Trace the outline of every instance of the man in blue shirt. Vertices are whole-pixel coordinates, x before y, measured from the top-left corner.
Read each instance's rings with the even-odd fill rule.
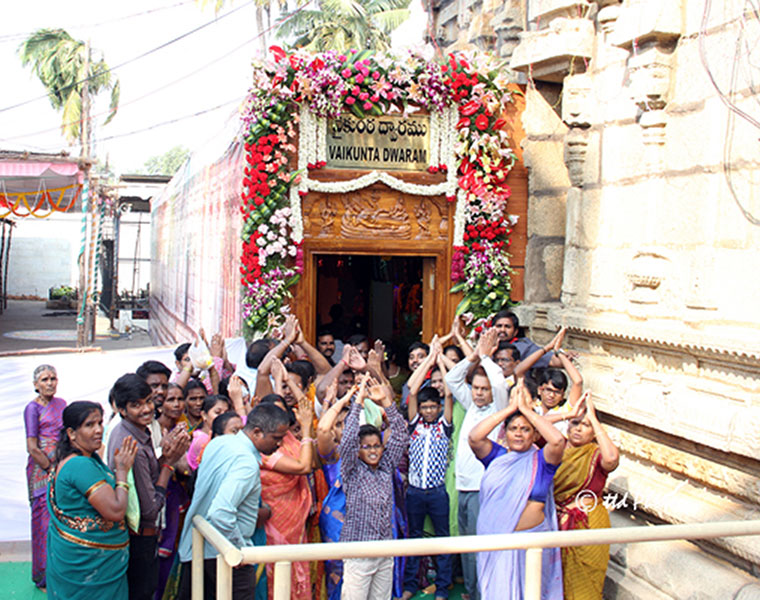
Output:
[[[252,540],[257,522],[261,491],[260,470],[261,454],[269,455],[279,448],[289,426],[288,414],[274,404],[257,405],[249,414],[245,427],[235,435],[224,435],[216,437],[207,445],[199,468],[192,502],[186,517],[179,545],[179,559],[182,564],[179,596],[181,600],[190,600],[192,545],[192,520],[195,515],[201,515],[237,547],[253,546]],[[254,597],[255,579],[254,565],[242,565],[233,570],[233,599],[249,599]],[[215,559],[218,552],[207,542],[204,546],[204,599],[215,599],[216,575]]]

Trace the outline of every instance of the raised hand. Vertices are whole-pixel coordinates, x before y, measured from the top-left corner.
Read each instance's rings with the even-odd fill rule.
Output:
[[[169,464],[173,464],[187,452],[191,442],[190,436],[185,428],[175,427],[164,438],[162,442],[162,458]]]
[[[297,323],[297,336],[295,340],[295,344],[299,345],[303,344],[305,340],[303,332],[300,326],[300,323]]]
[[[385,360],[385,353],[386,349],[385,345],[382,340],[378,339],[373,343],[373,348],[376,353],[382,362],[386,361]]]
[[[326,410],[332,406],[335,402],[337,398],[337,387],[338,383],[336,378],[327,386],[323,402],[323,409]]]
[[[356,348],[350,347],[349,354],[347,364],[350,368],[356,371],[364,371],[366,368],[366,362]]]
[[[388,394],[386,386],[373,379],[369,381],[369,386],[367,390],[368,396],[375,403],[385,408],[389,407],[392,402],[392,397]]]
[[[585,404],[585,408],[589,419],[592,423],[598,422],[598,418],[596,412],[594,403],[592,399],[592,394],[590,390],[587,390],[582,397],[578,403],[579,408]]]
[[[114,463],[116,471],[122,470],[125,472],[129,471],[133,466],[137,451],[137,442],[130,436],[126,436],[123,441],[121,447],[116,449],[114,453]]]
[[[558,332],[550,343],[550,345],[554,352],[558,352],[561,350],[565,335],[567,330],[566,327],[562,327],[559,332]]]
[[[492,356],[498,347],[498,334],[495,328],[491,328],[482,334],[478,341],[477,348],[478,353],[481,357]]]
[[[284,338],[283,340],[288,344],[292,344],[296,340],[298,333],[299,328],[297,318],[293,315],[287,315],[282,329]]]
[[[461,320],[460,316],[455,316],[453,322],[452,321],[451,333],[456,340],[460,337],[464,337],[464,327]]]
[[[360,374],[359,379],[358,388],[356,398],[356,402],[362,406],[364,405],[364,401],[366,397],[366,391],[370,375],[369,373],[365,373],[361,375]]]
[[[430,349],[432,357],[434,361],[443,353],[442,345],[439,338],[436,333],[431,341],[430,345]]]
[[[359,385],[355,382],[348,390],[344,396],[338,401],[341,402],[345,402],[350,401],[352,397],[356,394],[359,389]]]
[[[379,374],[382,372],[381,354],[379,354],[374,348],[369,351],[368,356],[366,363],[369,370],[373,371]]]
[[[521,382],[512,389],[510,396],[510,402],[512,402],[512,397],[515,396],[514,400],[518,409],[523,413],[527,411],[532,411],[532,399],[530,393],[525,385],[524,386]]]
[[[224,354],[225,350],[224,345],[224,340],[220,333],[218,332],[212,335],[211,342],[209,349],[212,356],[224,359]]]
[[[305,435],[310,430],[313,423],[314,413],[314,409],[313,404],[305,394],[300,394],[298,397],[298,403],[294,410],[298,420],[301,425],[302,431]]]

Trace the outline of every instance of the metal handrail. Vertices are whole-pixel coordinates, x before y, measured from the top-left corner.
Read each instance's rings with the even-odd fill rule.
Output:
[[[526,562],[525,600],[539,600],[541,588],[541,561],[543,548],[676,540],[687,540],[750,535],[760,535],[760,520],[746,521],[724,521],[689,524],[542,532],[479,535],[475,536],[439,537],[393,540],[261,546],[236,548],[199,514],[193,518],[193,561],[192,600],[202,600],[203,586],[203,538],[207,540],[220,554],[217,560],[217,599],[224,600],[231,598],[231,567],[241,564],[275,563],[274,582],[274,600],[287,600],[290,596],[290,566],[292,562],[357,558],[429,555],[520,549],[527,549]]]

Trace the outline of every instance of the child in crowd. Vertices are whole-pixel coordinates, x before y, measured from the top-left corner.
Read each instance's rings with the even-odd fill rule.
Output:
[[[547,346],[539,348],[515,367],[515,376],[522,377],[537,364],[542,356],[546,356],[551,349],[563,368],[570,377],[572,383],[565,407],[565,393],[568,385],[567,376],[561,370],[554,368],[548,368],[541,371],[536,379],[538,400],[533,409],[539,414],[545,417],[566,437],[569,419],[576,417],[581,409],[580,399],[583,391],[583,379],[579,372],[562,349],[562,345],[567,330],[563,327]]]
[[[193,470],[197,470],[199,463],[199,458],[205,447],[211,439],[213,421],[220,415],[231,410],[230,402],[226,397],[219,395],[212,395],[206,397],[203,402],[201,413],[203,424],[193,432],[193,436],[191,444],[186,456],[188,465]]]
[[[453,430],[452,421],[453,397],[446,393],[443,409],[441,405],[443,397],[438,389],[432,385],[419,390],[419,374],[440,356],[442,349],[434,338],[431,353],[410,378],[410,390],[408,407],[410,439],[407,502],[407,513],[409,521],[409,534],[411,538],[421,537],[426,516],[430,516],[436,536],[449,537],[449,497],[445,485],[445,476],[448,463],[450,441]],[[448,588],[451,583],[451,555],[437,555],[436,560],[436,599],[448,599]],[[420,560],[417,555],[408,558],[405,570],[403,600],[409,600],[418,590],[418,572]]]
[[[392,539],[393,485],[393,474],[401,460],[408,444],[408,436],[404,420],[394,403],[391,388],[370,380],[364,376],[355,400],[346,418],[339,451],[341,458],[341,475],[346,496],[346,511],[344,524],[341,534],[341,541],[366,541]],[[393,558],[348,558],[344,562],[343,600],[390,599],[393,580]],[[372,425],[358,425],[366,397],[383,406],[388,420],[390,433],[385,448],[380,430]]]

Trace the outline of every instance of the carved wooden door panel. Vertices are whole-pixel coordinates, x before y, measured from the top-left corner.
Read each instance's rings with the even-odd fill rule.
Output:
[[[316,258],[319,254],[344,254],[390,256],[418,256],[423,258],[423,339],[429,339],[437,330],[447,330],[450,310],[447,287],[454,205],[442,197],[419,196],[396,191],[379,182],[363,189],[340,194],[311,192],[303,198],[302,209],[304,228],[304,273],[295,290],[293,308],[307,336],[314,336],[316,332],[316,317],[315,310],[317,293]]]

